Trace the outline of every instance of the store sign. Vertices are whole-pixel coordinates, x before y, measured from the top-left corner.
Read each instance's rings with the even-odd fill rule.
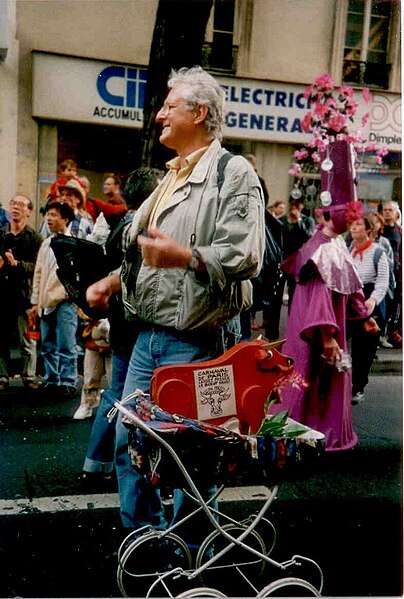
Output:
[[[139,128],[143,126],[143,112],[145,97],[147,70],[133,65],[121,65],[58,55],[34,52],[33,85],[33,116],[48,119]],[[306,86],[300,85],[221,77],[216,77],[226,93],[226,109],[224,133],[225,138],[282,143],[305,143],[310,136],[301,131],[301,120],[308,109],[308,102],[304,95]],[[374,94],[371,109],[364,102],[360,93],[356,91],[355,100],[360,104],[354,120],[357,127],[363,116],[369,109],[372,117],[363,132],[364,138],[384,144],[391,150],[401,150],[401,96],[385,94]]]
[[[145,95],[147,71],[141,67],[110,64],[103,62],[34,52],[33,84],[33,116],[48,119],[139,128],[143,126],[143,111]]]
[[[401,151],[402,147],[402,122],[401,97],[382,93],[374,93],[372,99],[370,125],[370,129],[368,137],[369,141],[376,142],[386,147],[391,151]]]
[[[218,78],[226,94],[226,112],[224,136],[239,139],[248,139],[279,142],[292,142],[303,143],[310,137],[301,130],[301,120],[307,111],[309,106],[308,101],[304,96],[305,87],[291,84],[271,83],[260,81],[241,80],[226,78]]]

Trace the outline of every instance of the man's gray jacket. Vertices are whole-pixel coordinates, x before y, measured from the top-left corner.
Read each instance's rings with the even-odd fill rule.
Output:
[[[218,159],[225,153],[218,140],[214,140],[201,158],[184,184],[174,192],[169,202],[158,217],[156,228],[174,238],[179,244],[197,249],[206,266],[207,276],[202,277],[191,270],[185,271],[180,268],[156,268],[142,264],[137,277],[136,290],[126,289],[122,281],[124,303],[130,311],[148,323],[184,331],[217,327],[234,315],[235,281],[247,280],[258,275],[261,268],[265,244],[263,195],[258,178],[248,162],[242,156],[234,156],[226,165],[224,182],[218,195],[217,178]],[[143,204],[136,214],[132,224],[131,237],[134,242],[138,233],[148,225],[149,217],[161,189],[170,173],[168,173],[159,186]]]

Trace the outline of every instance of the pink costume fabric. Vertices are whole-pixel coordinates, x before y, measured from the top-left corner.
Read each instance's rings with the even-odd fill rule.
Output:
[[[368,317],[360,282],[355,269],[350,270],[350,260],[341,261],[341,251],[336,247],[336,258],[333,269],[328,265],[326,273],[322,267],[321,258],[318,262],[316,258],[322,245],[332,243],[330,238],[320,230],[299,250],[282,263],[283,270],[295,276],[297,283],[288,320],[285,343],[281,352],[294,358],[296,369],[309,385],[307,388],[297,389],[290,387],[283,389],[282,394],[283,402],[271,408],[270,414],[288,409],[290,417],[324,434],[326,438],[326,451],[349,449],[358,442],[352,424],[351,399],[351,371],[339,373],[335,367],[327,364],[322,358],[321,328],[325,326],[330,328],[341,349],[346,351],[346,319],[364,319]],[[347,268],[350,273],[350,277],[346,276]]]

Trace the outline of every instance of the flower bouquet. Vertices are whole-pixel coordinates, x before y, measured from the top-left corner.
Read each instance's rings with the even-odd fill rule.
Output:
[[[311,134],[311,138],[303,148],[295,151],[294,156],[295,160],[287,173],[297,178],[302,172],[302,164],[307,163],[316,165],[326,171],[331,169],[332,165],[328,156],[330,145],[337,141],[345,141],[353,147],[357,155],[367,152],[375,152],[376,164],[381,164],[388,150],[374,142],[367,142],[363,136],[362,131],[354,126],[354,117],[360,104],[354,98],[354,89],[346,84],[336,88],[334,80],[329,74],[325,73],[315,79],[314,84],[309,86],[304,93],[305,98],[310,101],[310,109],[305,115],[301,122],[302,129],[306,133]],[[370,103],[371,96],[368,88],[364,88],[361,94],[366,104]],[[370,113],[368,112],[361,118],[361,127],[365,126],[369,119]]]

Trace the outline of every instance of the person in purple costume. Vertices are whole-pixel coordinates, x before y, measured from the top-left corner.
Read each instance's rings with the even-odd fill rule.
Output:
[[[335,149],[333,159],[335,172],[331,189],[332,205],[323,209],[323,221],[312,238],[282,263],[282,270],[296,278],[296,287],[287,324],[286,339],[282,352],[294,358],[296,369],[303,377],[309,386],[298,390],[290,386],[282,391],[283,402],[269,409],[271,414],[288,409],[290,417],[324,434],[326,438],[326,451],[334,451],[352,448],[358,441],[352,425],[351,401],[352,397],[350,368],[344,368],[344,353],[346,349],[346,319],[363,320],[363,325],[370,335],[377,325],[369,314],[361,288],[362,284],[344,241],[339,235],[345,231],[349,220],[359,219],[361,203],[354,201],[353,176],[350,170],[349,146]],[[345,169],[337,169],[341,162],[345,165]],[[352,187],[346,185],[348,179]]]

